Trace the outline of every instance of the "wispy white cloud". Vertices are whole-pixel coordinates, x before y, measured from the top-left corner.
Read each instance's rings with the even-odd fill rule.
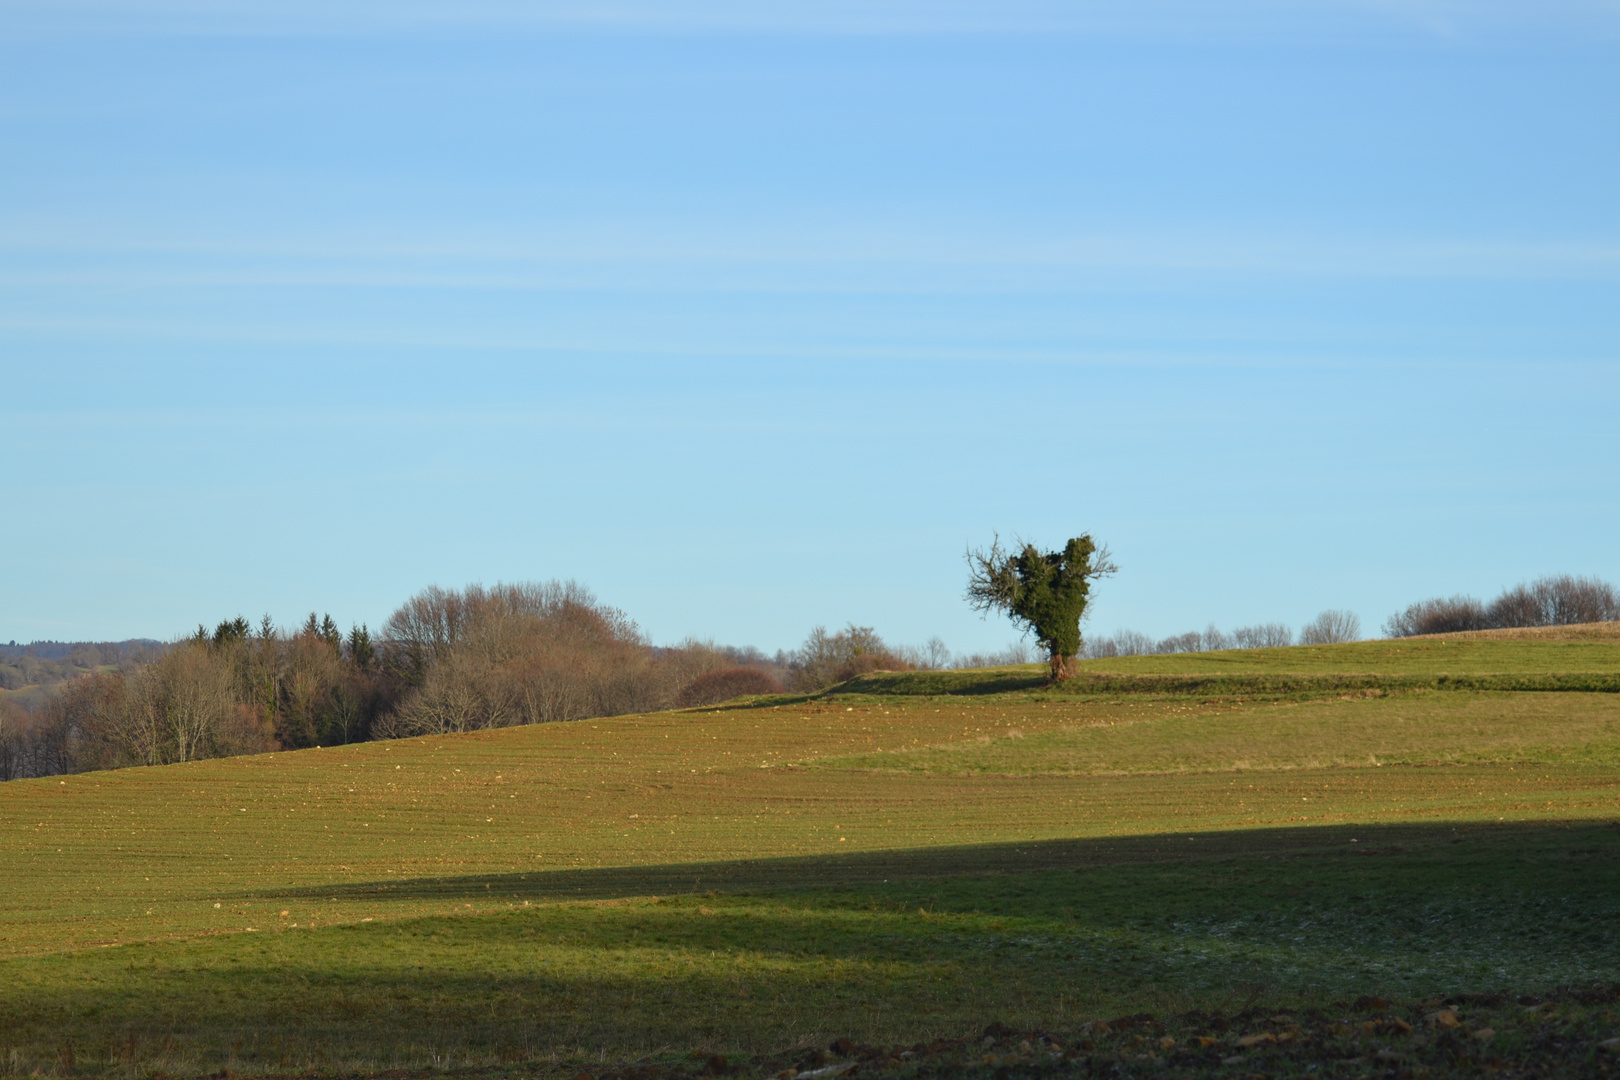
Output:
[[[836,291],[873,289],[928,292],[1085,288],[1126,275],[1259,276],[1382,279],[1610,280],[1620,275],[1620,238],[1522,239],[1346,235],[1319,233],[1180,231],[1060,232],[1039,237],[990,225],[920,222],[905,226],[869,222],[777,225],[704,222],[700,227],[628,222],[508,232],[498,237],[474,232],[335,239],[327,235],[260,237],[149,235],[111,225],[89,229],[0,219],[0,281],[15,285],[248,285],[517,290]]]
[[[738,32],[841,34],[1064,33],[1104,35],[1258,38],[1390,33],[1448,38],[1537,35],[1620,36],[1620,0],[1174,0],[1093,0],[1089,3],[1027,0],[783,0],[766,4],[744,0],[606,0],[598,3],[456,0],[8,0],[0,9],[0,28],[8,31],[240,34],[355,34],[502,28],[539,31]]]

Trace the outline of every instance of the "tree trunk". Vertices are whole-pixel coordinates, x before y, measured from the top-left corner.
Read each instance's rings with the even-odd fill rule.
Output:
[[[1074,665],[1076,660],[1076,656],[1066,656],[1054,649],[1050,654],[1050,660],[1051,680],[1055,683],[1071,678],[1075,673]]]

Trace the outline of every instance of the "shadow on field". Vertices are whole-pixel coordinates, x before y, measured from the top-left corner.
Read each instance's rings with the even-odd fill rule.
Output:
[[[892,1046],[974,1034],[972,1061],[981,1061],[987,1020],[1093,1040],[1112,1029],[1082,1026],[1102,1018],[1186,1017],[1174,1040],[1218,1078],[1234,1056],[1273,1075],[1296,1075],[1312,1053],[1331,1061],[1365,1060],[1395,1039],[1407,1064],[1422,1042],[1440,1075],[1482,1075],[1457,1055],[1486,1045],[1478,1030],[1495,1024],[1490,1050],[1541,1062],[1576,1045],[1588,1065],[1615,1029],[1607,1011],[1588,1029],[1557,1031],[1557,1045],[1516,1042],[1505,1021],[1541,1030],[1516,997],[1605,984],[1596,1008],[1611,1009],[1613,972],[1620,969],[1620,826],[1609,822],[1299,828],[981,845],[806,857],[375,882],[260,895],[368,901],[437,901],[393,919],[218,936],[0,962],[0,1047],[8,1048],[8,1075],[126,1079],[132,1076],[358,1076],[409,1067],[424,1077],[602,1075],[608,1062],[681,1063],[680,1076],[770,1077],[836,1039]],[[1140,1032],[1121,1026],[1107,1058],[1077,1058],[1066,1071],[998,1063],[999,1073],[942,1068],[910,1077],[1148,1076]],[[1294,1013],[1323,1006],[1318,1032],[1368,995],[1409,1003],[1400,1026],[1378,1020],[1386,1004],[1358,1005],[1329,1048],[1267,1065],[1260,1056],[1298,1044]],[[1418,1027],[1438,996],[1467,994],[1501,1002],[1499,1018],[1463,998],[1458,1030]],[[782,1055],[739,1070],[702,1065],[710,1053]],[[1206,1014],[1248,1014],[1241,1027],[1211,1029]],[[567,904],[658,896],[642,903]],[[1599,1076],[1585,1065],[1557,1075]]]
[[[824,890],[976,876],[1011,876],[1055,870],[1100,871],[1113,866],[1160,863],[1184,866],[1324,860],[1398,859],[1414,873],[1423,873],[1426,864],[1459,860],[1543,864],[1550,859],[1590,864],[1620,860],[1620,822],[1524,822],[1325,826],[949,846],[781,858],[594,868],[326,884],[297,890],[270,890],[243,895],[268,897],[353,898],[384,896],[390,900],[464,900],[495,897],[547,902],[698,894]]]

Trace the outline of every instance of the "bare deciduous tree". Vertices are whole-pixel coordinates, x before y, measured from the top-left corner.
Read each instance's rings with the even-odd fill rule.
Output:
[[[1620,621],[1620,595],[1610,583],[1598,578],[1557,574],[1506,589],[1488,605],[1471,596],[1460,595],[1417,602],[1387,620],[1382,629],[1390,638],[1491,629],[1522,628]]]
[[[1598,578],[1560,575],[1540,578],[1528,586],[1522,584],[1505,591],[1488,608],[1487,620],[1492,627],[1517,627],[1573,625],[1620,620],[1620,597],[1612,585]]]
[[[272,748],[262,732],[255,730],[251,711],[238,708],[236,675],[229,657],[205,645],[188,643],[173,649],[153,664],[141,669],[125,681],[122,703],[115,713],[99,717],[103,740],[120,735],[122,757],[144,764],[165,764]]]
[[[24,762],[25,755],[24,742],[25,728],[28,718],[23,709],[4,696],[0,696],[0,782],[26,776]]]
[[[954,659],[952,652],[940,637],[934,636],[921,646],[901,646],[893,649],[894,654],[912,668],[919,670],[941,670],[951,667]]]
[[[1232,635],[1235,647],[1244,649],[1289,647],[1293,644],[1294,636],[1293,630],[1285,624],[1273,622],[1238,628]]]
[[[966,654],[953,657],[950,666],[959,669],[974,669],[1020,665],[1034,663],[1042,659],[1041,653],[1026,640],[1014,640],[1002,649],[994,652]]]
[[[573,583],[546,582],[472,586],[458,593],[434,587],[407,602],[387,623],[383,652],[416,687],[395,713],[380,724],[379,733],[389,735],[448,732],[610,715],[662,707],[675,697],[678,679],[700,675],[711,659],[688,660],[683,650],[653,650],[624,613],[597,602],[590,592]]]
[[[1086,655],[1091,658],[1111,658],[1125,656],[1148,655],[1159,651],[1160,642],[1135,630],[1123,629],[1108,637],[1094,640],[1088,643]]]
[[[1419,634],[1443,633],[1486,629],[1490,624],[1484,604],[1472,597],[1459,595],[1448,598],[1437,598],[1416,603],[1386,621],[1382,631],[1389,637],[1404,637]]]
[[[1299,640],[1301,645],[1324,645],[1357,641],[1361,638],[1359,617],[1352,612],[1331,609],[1321,613],[1301,630]]]
[[[813,692],[864,673],[880,670],[907,670],[913,666],[885,643],[872,627],[863,627],[850,623],[842,630],[830,635],[824,627],[813,628],[802,646],[795,652],[792,662],[793,689]]]

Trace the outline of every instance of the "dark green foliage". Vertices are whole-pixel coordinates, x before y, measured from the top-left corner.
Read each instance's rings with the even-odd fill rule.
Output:
[[[1068,678],[1081,644],[1080,622],[1087,606],[1092,579],[1113,573],[1115,568],[1106,549],[1097,546],[1088,533],[1069,540],[1062,552],[1043,552],[1026,542],[1016,554],[1001,551],[998,538],[988,551],[969,551],[968,556],[971,571],[967,597],[975,611],[1004,611],[1030,631],[1049,653],[1053,680]]]
[[[219,646],[241,642],[247,639],[251,634],[251,626],[243,617],[239,616],[232,620],[222,620],[218,625],[212,635],[211,640],[212,644]]]
[[[325,642],[335,650],[340,650],[344,639],[336,623],[328,613],[318,621],[315,612],[310,612],[301,630],[302,634]]]
[[[361,671],[369,671],[376,655],[369,631],[365,623],[352,627],[347,643],[349,660]]]

